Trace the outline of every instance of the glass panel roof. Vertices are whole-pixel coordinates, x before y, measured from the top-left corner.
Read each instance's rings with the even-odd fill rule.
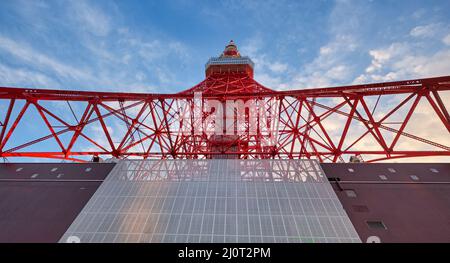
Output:
[[[83,242],[360,242],[356,232],[319,165],[315,160],[252,160],[214,159],[212,160],[124,160],[119,162],[105,180],[72,224],[60,241],[65,242],[71,236],[76,236]]]

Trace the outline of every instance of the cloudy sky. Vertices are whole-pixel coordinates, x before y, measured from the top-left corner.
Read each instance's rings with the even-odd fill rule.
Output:
[[[282,1],[146,1],[61,1],[0,1],[0,85],[41,88],[96,90],[125,90],[167,92],[179,91],[189,87],[202,80],[204,76],[204,64],[210,56],[218,55],[229,40],[233,39],[238,45],[242,53],[251,56],[256,63],[255,78],[272,89],[286,89],[336,85],[446,75],[450,73],[450,1]]]
[[[255,62],[255,79],[271,89],[297,89],[450,75],[450,1],[386,1],[342,0],[286,1],[280,0],[256,1],[192,1],[184,0],[162,1],[90,1],[86,0],[64,1],[17,0],[13,1],[0,1],[0,86],[107,91],[122,91],[171,93],[187,89],[204,79],[204,65],[209,57],[219,55],[229,40],[234,39],[242,54],[250,56]],[[421,130],[413,130],[417,134],[450,145],[447,131],[432,132],[442,126],[437,118],[430,118],[423,113]],[[444,98],[450,98],[450,94],[445,94]],[[424,109],[418,113],[431,111]]]

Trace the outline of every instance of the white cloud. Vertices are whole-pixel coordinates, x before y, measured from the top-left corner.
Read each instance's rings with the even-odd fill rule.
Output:
[[[439,30],[440,25],[436,23],[431,23],[433,24],[424,25],[415,27],[410,31],[410,35],[414,37],[433,37]]]
[[[137,92],[147,92],[159,85],[171,83],[170,87],[181,86],[184,82],[177,80],[168,63],[175,60],[178,64],[185,63],[190,57],[184,44],[161,35],[157,33],[140,35],[119,22],[121,16],[114,4],[107,5],[102,9],[93,2],[83,0],[69,3],[60,6],[56,17],[29,15],[43,13],[42,7],[33,5],[27,6],[27,11],[20,18],[25,23],[34,24],[39,21],[43,37],[54,29],[63,29],[67,35],[67,39],[72,39],[73,44],[54,36],[48,39],[50,43],[33,41],[27,41],[30,37],[19,38],[4,34],[0,34],[0,52],[11,57],[14,65],[20,63],[26,67],[10,67],[3,70],[3,76],[21,76],[26,70],[37,79],[23,78],[14,82],[12,77],[8,77],[10,86],[33,86],[38,82],[43,88],[46,82],[53,87],[57,86],[62,88],[77,89],[98,89],[109,90],[126,89]],[[72,60],[56,56],[56,54],[71,55],[75,53],[83,57]],[[62,17],[66,18],[59,25],[54,25],[55,21]],[[48,50],[41,46],[50,46],[54,49]],[[68,53],[62,48],[69,48]],[[22,10],[18,4],[17,9]]]
[[[388,47],[369,51],[370,56],[372,56],[371,64],[366,68],[365,73],[358,76],[354,81],[355,84],[360,83],[389,81],[416,78],[448,75],[450,71],[450,50],[442,50],[430,55],[420,55],[412,49],[412,47],[405,43],[393,43]]]
[[[430,56],[422,55],[408,55],[400,59],[394,63],[392,67],[394,71],[398,73],[399,77],[403,78],[426,77],[439,76],[444,75],[448,75],[450,71],[450,50],[442,50],[444,51],[439,51],[434,54]]]
[[[274,63],[273,63],[268,66],[270,70],[274,72],[275,73],[280,73],[287,70],[288,69],[288,65],[284,63],[276,62]]]
[[[133,56],[133,53],[138,55],[145,61],[152,61],[166,57],[172,54],[177,56],[181,59],[185,58],[189,56],[187,49],[184,44],[176,41],[164,41],[157,39],[145,40],[131,35],[127,33],[128,34],[121,34],[121,38],[117,41],[124,47],[124,50],[129,51],[125,54],[128,55]]]
[[[359,41],[367,36],[358,34],[357,30],[360,26],[357,16],[362,17],[363,10],[358,10],[358,15],[352,14],[351,19],[344,20],[346,12],[345,7],[351,4],[350,2],[339,2],[332,13],[331,26],[333,33],[329,42],[319,48],[317,56],[309,63],[296,70],[291,79],[287,80],[266,73],[262,74],[256,73],[256,79],[274,86],[293,89],[294,88],[337,86],[351,80],[356,75],[355,83],[362,83],[379,82],[445,75],[450,74],[450,50],[445,49],[437,50],[430,48],[432,44],[428,41],[442,40],[445,44],[450,45],[450,36],[446,38],[440,37],[444,31],[445,25],[439,24],[431,24],[420,26],[406,32],[406,36],[412,36],[417,38],[414,43],[395,41],[391,44],[377,48],[375,43],[370,43],[376,46],[370,50],[364,50]],[[408,125],[410,133],[439,142],[448,144],[449,140],[448,133],[441,131],[442,125],[436,117],[432,116],[432,112],[425,112],[419,107],[416,112],[417,120],[413,123],[424,123],[424,127],[415,125]],[[378,119],[398,103],[399,96],[389,96],[390,100],[383,101],[378,105],[377,112]],[[365,67],[354,66],[357,54],[366,52],[370,57],[370,63]],[[416,149],[426,149],[426,145],[416,145],[406,138],[406,143],[400,141],[398,145],[409,150]],[[253,41],[252,46],[246,49],[258,55],[260,46],[264,41]],[[370,149],[379,148],[375,142],[363,140],[361,144],[364,149]],[[355,139],[360,135],[349,131],[348,140]],[[419,38],[432,38],[422,43]],[[427,161],[419,158],[413,161]],[[371,98],[366,98],[366,103]],[[448,100],[448,96],[442,98]],[[449,161],[448,156],[445,161]],[[257,60],[261,59],[260,55]]]
[[[353,70],[353,62],[349,59],[358,49],[360,43],[357,31],[364,19],[364,15],[368,9],[362,5],[355,5],[355,3],[350,1],[337,1],[332,11],[328,20],[329,27],[325,29],[330,35],[330,40],[319,48],[317,56],[309,62],[297,68],[288,65],[285,70],[280,70],[279,72],[285,71],[286,73],[281,80],[277,79],[278,76],[272,76],[272,83],[276,82],[281,83],[275,89],[298,89],[340,85],[350,83]],[[249,55],[253,58],[253,53],[257,52],[264,41],[261,39],[256,39],[247,49]],[[277,61],[268,61],[260,56],[254,59],[259,71],[261,67],[261,62],[268,64],[276,65]],[[271,74],[266,73],[266,78]],[[278,73],[276,70],[272,72]]]
[[[450,46],[450,34],[449,34],[442,39],[443,43],[449,46]]]
[[[18,42],[6,37],[0,35],[0,49],[3,50],[21,60],[25,62],[29,65],[36,68],[43,70],[49,70],[61,76],[66,77],[70,77],[76,79],[91,79],[89,73],[61,62],[56,59],[47,56],[25,44]]]
[[[327,55],[331,53],[332,53],[333,50],[328,46],[324,46],[320,48],[320,55]]]
[[[242,44],[236,43],[237,44],[241,54],[248,56],[254,59],[254,57],[258,57],[258,54],[262,48],[263,39],[259,34],[248,39]]]
[[[393,46],[386,50],[370,50],[369,53],[371,57],[372,55],[372,62],[370,66],[365,69],[367,70],[364,70],[368,73],[371,73],[381,68],[383,64],[384,63],[390,59],[392,57],[391,50]]]
[[[104,13],[99,9],[95,7],[92,3],[88,3],[82,0],[79,0],[71,2],[72,6],[71,10],[73,14],[75,19],[82,28],[87,31],[95,35],[100,36],[104,36],[108,35],[112,27],[111,22],[111,18]]]
[[[425,9],[420,9],[416,11],[415,11],[412,16],[417,19],[421,18],[425,15],[426,11]]]
[[[338,65],[334,67],[333,67],[326,72],[325,75],[326,76],[331,79],[338,80],[345,80],[348,76],[349,70],[347,66],[343,65]]]
[[[65,88],[76,87],[91,88],[100,86],[104,89],[114,90],[126,88],[130,91],[143,92],[154,90],[156,85],[155,81],[165,84],[169,83],[173,84],[178,81],[170,70],[166,68],[159,60],[175,54],[180,61],[188,56],[183,44],[172,41],[160,42],[159,40],[151,42],[130,39],[127,35],[117,42],[122,43],[119,50],[112,49],[108,45],[104,47],[95,47],[95,43],[84,39],[83,45],[90,45],[91,58],[93,62],[89,68],[82,68],[65,61],[58,60],[40,52],[29,45],[0,35],[0,50],[14,57],[14,59],[23,61],[29,69],[8,67],[4,66],[0,68],[4,83],[13,86],[38,86],[42,88]],[[143,72],[136,74],[137,65],[148,73],[152,68],[153,84],[151,79],[143,77]],[[159,49],[165,51],[153,56],[150,52],[150,46],[154,47],[157,54]],[[95,71],[95,76],[90,74]],[[122,60],[127,57],[127,61]]]
[[[390,47],[371,50],[370,49],[369,54],[372,58],[371,63],[365,70],[365,74],[360,75],[355,82],[360,83],[371,79],[376,81],[380,81],[385,80],[378,77],[377,72],[382,71],[384,67],[392,58],[401,56],[408,52],[408,46],[402,43],[394,43],[389,46]],[[394,77],[391,73],[388,77]],[[372,75],[372,78],[368,77]]]
[[[4,64],[0,64],[0,76],[1,82],[3,86],[11,86],[28,87],[40,88],[57,89],[61,86],[51,78],[46,75],[42,73],[30,70],[19,68],[10,67]]]
[[[372,58],[371,64],[366,68],[366,72],[355,79],[354,83],[380,82],[430,77],[448,75],[450,72],[450,49],[443,49],[432,52],[420,48],[422,47],[407,42],[401,43],[396,42],[386,47],[369,51],[369,54]],[[440,120],[431,109],[426,99],[422,99],[407,127],[406,132],[446,145],[450,144],[450,138],[446,130]],[[437,150],[427,145],[402,136],[396,147],[400,150],[431,150]],[[381,103],[379,109],[379,115],[392,107],[385,103]],[[420,162],[437,160],[434,158],[427,159],[419,158],[412,158],[404,161],[411,161]],[[443,100],[448,101],[450,94],[441,94]],[[399,101],[394,101],[392,105],[396,105]],[[450,161],[444,158],[440,161]],[[414,123],[420,123],[421,125],[414,125]],[[399,97],[392,96],[394,99]]]
[[[263,41],[261,36],[257,35],[246,40],[243,45],[239,47],[239,43],[237,43],[241,54],[250,57],[255,64],[255,78],[257,81],[271,89],[277,90],[278,89],[287,89],[287,84],[283,80],[281,76],[286,73],[289,69],[289,65],[280,61],[274,60],[267,55],[263,50]]]
[[[357,41],[350,35],[337,35],[334,39],[325,45],[320,47],[318,56],[311,62],[307,64],[302,68],[298,70],[299,72],[293,78],[289,86],[297,88],[308,88],[329,86],[333,86],[344,83],[351,73],[351,68],[347,63],[346,56],[356,50],[357,46]]]

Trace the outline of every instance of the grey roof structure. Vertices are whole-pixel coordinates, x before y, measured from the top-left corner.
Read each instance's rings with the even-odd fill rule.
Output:
[[[248,65],[252,67],[250,68],[254,68],[254,62],[247,56],[244,56],[240,57],[211,57],[207,62],[205,65],[205,69],[212,65]]]

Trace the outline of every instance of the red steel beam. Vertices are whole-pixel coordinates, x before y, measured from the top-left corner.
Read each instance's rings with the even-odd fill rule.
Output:
[[[404,94],[414,92],[421,89],[423,85],[438,85],[438,90],[443,91],[450,90],[450,76],[400,81],[346,86],[321,88],[303,89],[283,91],[274,91],[267,89],[256,95],[259,97],[294,96],[299,97],[340,97],[342,93],[361,94],[365,96],[377,95]],[[9,99],[13,98],[20,99],[25,99],[33,97],[43,100],[80,101],[86,101],[96,99],[103,101],[117,101],[121,99],[132,101],[136,100],[173,99],[191,98],[193,96],[192,92],[183,92],[172,94],[144,93],[97,92],[85,91],[52,90],[50,89],[32,89],[8,87],[0,87],[0,99]],[[242,92],[237,94],[214,93],[207,93],[203,94],[203,98],[221,98],[226,97],[230,99],[241,98],[255,98],[254,92]],[[258,85],[263,86],[255,81]],[[216,85],[213,81],[212,85]],[[229,74],[222,74],[226,76]]]
[[[0,87],[0,102],[6,103],[4,113],[0,113],[1,126],[0,135],[0,157],[27,157],[64,159],[83,162],[85,156],[113,156],[119,158],[208,158],[214,155],[237,155],[241,158],[314,158],[336,162],[349,155],[363,155],[372,156],[366,161],[380,161],[389,159],[430,156],[450,156],[450,123],[446,103],[438,92],[450,92],[450,76],[381,83],[325,88],[282,91],[273,91],[261,85],[245,74],[225,73],[211,75],[199,84],[188,90],[174,94],[149,94],[28,89]],[[245,121],[247,132],[232,140],[223,142],[220,151],[210,148],[211,141],[206,133],[194,134],[193,105],[194,92],[202,92],[203,99],[232,100],[260,100],[258,107],[264,108],[279,101],[278,115],[270,117],[272,122],[278,121],[276,145],[266,146],[261,142],[269,136],[259,128],[257,134],[248,134],[249,120]],[[443,140],[438,141],[405,131],[412,124],[411,119],[417,111],[419,102],[427,104],[433,111],[429,118],[437,118],[446,131],[441,134]],[[19,123],[24,122],[30,127],[39,119],[45,124],[39,131],[50,133],[36,138],[27,130],[17,130]],[[69,102],[83,104],[78,107],[80,115],[78,119],[70,104],[70,110],[56,109],[48,103]],[[398,147],[400,139],[421,143],[427,147],[403,149]],[[371,150],[359,147],[370,134],[380,147]],[[181,113],[177,105],[181,102],[187,103],[191,119],[179,120]],[[379,98],[401,96],[399,100],[381,106]],[[51,138],[57,142],[58,148],[51,148],[47,143]],[[368,102],[372,96],[378,96],[372,110]],[[30,112],[30,103],[36,106],[37,114]],[[192,133],[184,134],[179,131],[185,126]],[[407,111],[403,110],[415,95],[416,97]],[[353,134],[356,129],[351,125],[359,125],[360,135]],[[393,122],[388,119],[399,114],[400,119]],[[342,132],[336,132],[334,125],[342,128]],[[399,128],[392,127],[390,123],[398,123]],[[334,126],[328,126],[326,121],[333,121]],[[381,108],[387,108],[383,115],[379,112]],[[203,113],[202,120],[212,113]],[[37,150],[29,150],[34,145],[39,146]],[[76,117],[75,123],[66,116]],[[17,146],[15,136],[21,137]],[[258,115],[258,123],[265,123]],[[81,140],[84,140],[84,148],[80,148]],[[139,143],[143,149],[137,150]],[[344,119],[334,120],[338,116]]]

